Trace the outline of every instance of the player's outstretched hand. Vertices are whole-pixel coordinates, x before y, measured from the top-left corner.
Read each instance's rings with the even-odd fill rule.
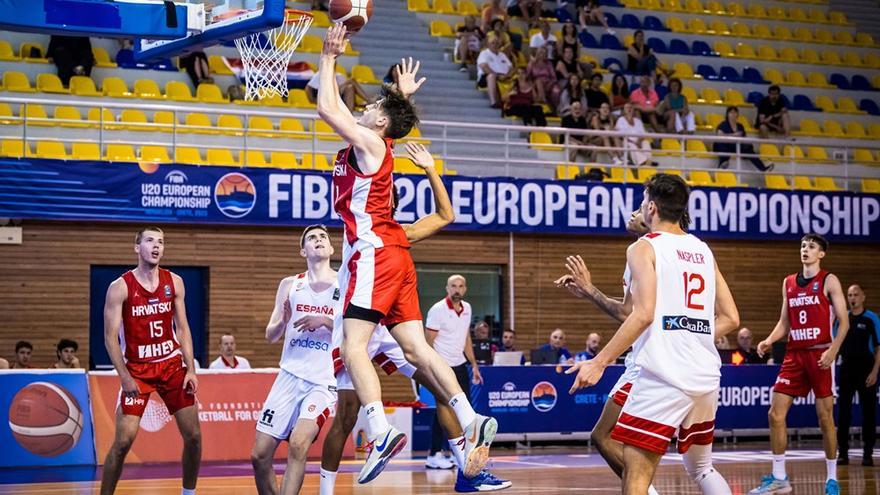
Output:
[[[566,259],[566,266],[572,278],[572,282],[582,291],[586,293],[592,286],[591,274],[585,263],[580,255],[568,256]]]
[[[831,348],[824,351],[821,355],[818,361],[819,367],[822,369],[828,369],[833,366],[836,359],[837,353]]]
[[[196,394],[198,387],[198,379],[194,371],[187,371],[183,381],[183,387],[186,392],[192,394]]]
[[[397,78],[397,88],[404,96],[408,97],[415,93],[426,80],[426,76],[416,81],[417,74],[420,67],[420,61],[414,61],[410,56],[409,59],[403,58],[400,64],[395,65],[395,71]]]
[[[567,289],[570,293],[576,297],[587,297],[587,294],[579,289],[575,283],[571,275],[564,275],[553,282],[557,288],[563,288]]]
[[[299,319],[294,322],[294,329],[301,331],[314,331],[324,327],[332,330],[333,326],[333,322],[330,318],[316,315],[308,315]]]
[[[407,142],[405,146],[410,158],[418,167],[427,172],[428,169],[434,170],[435,164],[435,160],[428,150],[421,144],[412,142]]]
[[[763,340],[758,343],[757,348],[757,352],[759,357],[763,358],[767,351],[771,349],[773,345],[766,340]]]
[[[603,376],[605,367],[600,365],[595,359],[587,361],[582,361],[575,364],[564,372],[567,374],[577,373],[573,384],[568,393],[573,394],[578,390],[585,387],[589,387],[595,385]]]
[[[322,51],[322,55],[324,55],[335,58],[344,53],[347,41],[346,35],[347,33],[347,29],[343,23],[334,23],[327,31],[325,37]]]

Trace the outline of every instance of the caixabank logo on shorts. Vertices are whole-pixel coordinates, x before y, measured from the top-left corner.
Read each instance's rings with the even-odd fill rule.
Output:
[[[662,316],[662,329],[670,331],[683,330],[699,334],[711,334],[711,327],[709,321],[704,319],[690,318],[684,315],[680,315],[676,316]]]

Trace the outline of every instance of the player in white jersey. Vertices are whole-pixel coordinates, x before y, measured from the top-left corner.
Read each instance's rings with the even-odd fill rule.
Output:
[[[304,230],[300,240],[300,255],[306,259],[308,271],[281,280],[278,290],[274,309],[266,329],[266,339],[274,343],[283,337],[283,347],[278,376],[273,384],[256,425],[256,437],[251,457],[258,494],[279,494],[272,461],[279,442],[285,440],[289,442],[288,462],[279,492],[288,495],[299,494],[303,481],[308,450],[329,415],[336,400],[336,381],[333,371],[331,348],[335,316],[339,313],[341,297],[337,282],[337,273],[330,266],[330,258],[334,252],[327,229],[324,225],[311,225]]]
[[[333,495],[335,481],[342,456],[345,440],[352,431],[361,405],[348,372],[343,365],[339,350],[342,344],[342,323],[340,315],[335,322],[333,350],[334,368],[337,377],[338,397],[335,416],[323,444],[321,470],[320,495]],[[434,159],[422,145],[408,142],[406,146],[410,157],[417,166],[425,170],[434,196],[436,211],[411,224],[401,225],[410,243],[418,242],[431,236],[454,220],[454,212],[442,179],[434,170]],[[367,344],[367,353],[371,360],[389,375],[395,372],[400,372],[428,388],[435,396],[439,395],[428,378],[405,359],[402,349],[384,325],[379,324]],[[449,415],[441,416],[441,422],[448,435],[451,448],[456,457],[459,468],[455,491],[461,492],[494,491],[512,486],[510,481],[498,479],[486,471],[482,471],[476,477],[466,478],[461,470],[464,466],[463,433],[457,421],[446,422],[442,420],[455,417],[451,410]],[[447,404],[439,402],[436,406],[450,408]],[[348,249],[343,242],[343,250]]]
[[[578,373],[570,392],[598,382],[607,366],[633,344],[640,371],[611,435],[613,439],[623,442],[623,492],[628,495],[646,495],[657,466],[677,430],[679,453],[684,454],[684,466],[704,494],[730,494],[730,489],[723,477],[712,467],[711,452],[719,387],[721,362],[714,345],[714,338],[730,332],[739,325],[739,317],[733,298],[708,246],[694,236],[684,232],[679,224],[688,204],[689,188],[680,177],[668,174],[658,174],[647,181],[641,211],[645,223],[651,231],[627,249],[627,264],[632,273],[632,310],[606,347],[592,360],[576,364],[566,373]]]

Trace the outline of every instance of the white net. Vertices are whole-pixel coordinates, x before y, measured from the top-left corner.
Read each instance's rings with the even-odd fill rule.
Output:
[[[277,96],[284,98],[288,96],[287,68],[291,57],[314,19],[310,13],[294,10],[287,10],[284,23],[279,27],[263,32],[250,34],[235,40],[235,44],[241,56],[243,72],[242,77],[246,86],[245,99],[250,101]]]

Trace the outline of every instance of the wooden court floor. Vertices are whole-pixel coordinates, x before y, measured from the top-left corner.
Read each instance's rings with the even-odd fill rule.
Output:
[[[620,494],[620,482],[607,467],[602,466],[597,454],[539,455],[500,456],[493,460],[493,472],[512,481],[514,485],[503,494]],[[353,495],[443,494],[454,493],[455,471],[426,471],[420,459],[396,461],[375,482],[365,486],[356,486],[353,473],[360,465],[355,461],[347,461],[337,480],[336,495]],[[715,466],[727,479],[735,495],[748,493],[769,470],[769,453],[765,451],[718,452]],[[248,495],[256,493],[248,464],[204,468],[197,490],[200,495]],[[820,495],[824,493],[825,465],[819,450],[795,451],[787,464],[795,495]],[[843,494],[880,495],[880,484],[877,468],[862,468],[857,452],[851,454],[853,465],[839,468],[838,476]],[[35,495],[98,494],[98,481],[15,484],[0,485],[0,494]],[[121,480],[116,493],[122,495],[176,495],[180,493],[180,481],[169,472],[167,477],[142,477]],[[684,472],[678,456],[670,455],[659,468],[654,484],[661,494],[699,494]],[[302,494],[318,494],[318,465],[310,463]]]

